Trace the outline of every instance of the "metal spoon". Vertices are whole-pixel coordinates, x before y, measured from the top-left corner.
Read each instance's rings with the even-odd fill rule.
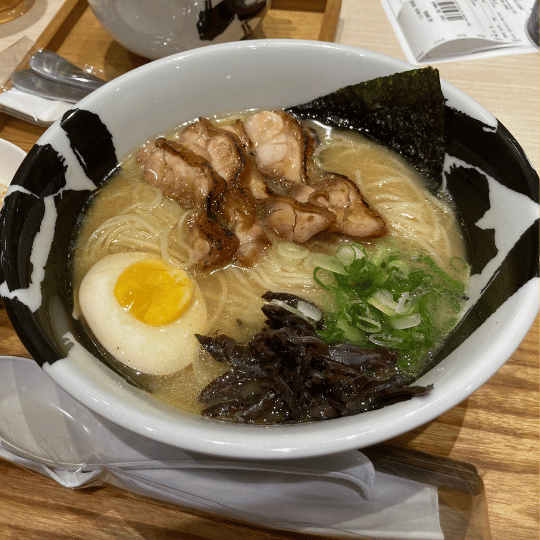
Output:
[[[47,51],[40,51],[32,56],[29,63],[31,69],[17,70],[12,76],[11,80],[14,87],[22,91],[49,99],[60,100],[74,104],[106,82],[84,71],[53,52]]]
[[[90,91],[95,90],[106,82],[92,75],[72,64],[62,57],[55,53],[46,50],[42,50],[31,57],[29,61],[30,68],[36,73],[46,78],[63,84],[67,84]]]
[[[67,84],[60,83],[53,80],[41,76],[29,69],[16,71],[12,76],[11,81],[14,87],[24,92],[48,99],[59,100],[70,103],[76,103],[94,90],[80,88]]]

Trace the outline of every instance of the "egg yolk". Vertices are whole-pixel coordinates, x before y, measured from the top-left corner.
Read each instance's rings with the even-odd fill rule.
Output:
[[[119,276],[114,287],[114,295],[119,304],[138,320],[152,326],[166,325],[174,321],[184,313],[191,303],[194,291],[194,284],[183,270],[170,267],[157,260],[144,260],[128,266]]]

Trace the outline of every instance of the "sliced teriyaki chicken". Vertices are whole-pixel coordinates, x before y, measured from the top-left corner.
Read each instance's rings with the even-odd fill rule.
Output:
[[[224,130],[215,127],[208,119],[200,118],[200,119],[184,129],[179,138],[179,142],[183,144],[206,159],[215,171],[228,182],[234,177],[242,166],[244,161],[241,149],[237,140]]]
[[[268,227],[283,239],[299,243],[304,243],[315,237],[336,233],[358,240],[372,239],[386,235],[388,231],[385,221],[377,211],[370,207],[355,184],[343,175],[332,173],[327,175],[314,186],[300,185],[291,190],[289,197],[279,196],[269,200],[266,204],[267,214],[266,222]]]
[[[232,133],[238,140],[241,144],[243,148],[249,152],[252,148],[252,143],[247,134],[245,129],[244,122],[238,118],[234,123],[226,125],[220,126],[220,128],[227,132]]]
[[[308,161],[312,156],[315,140],[306,128],[291,115],[282,111],[262,111],[252,115],[244,122],[239,120],[228,126],[215,126],[207,119],[201,118],[183,130],[177,140],[159,139],[144,146],[138,153],[145,180],[188,208],[197,208],[188,221],[187,243],[192,247],[195,263],[205,269],[213,269],[235,260],[243,266],[252,266],[271,243],[267,231],[289,241],[301,244],[328,234],[341,234],[358,240],[377,238],[388,233],[385,221],[365,200],[356,185],[345,176],[330,173],[313,185],[308,176]]]
[[[300,202],[292,197],[282,196],[277,196],[267,201],[265,206],[267,211],[266,224],[276,235],[285,240],[302,244],[308,241],[312,238],[326,231],[335,222],[335,215],[323,206],[306,202]]]
[[[251,193],[240,184],[235,183],[237,179],[233,179],[228,185],[220,203],[220,216],[229,229],[234,232],[239,242],[238,249],[235,254],[235,258],[242,266],[249,267],[255,263],[267,247],[271,245],[270,239],[259,223],[256,202]]]
[[[207,161],[198,154],[188,148],[173,141],[168,141],[162,138],[158,138],[155,143],[148,143],[139,150],[137,160],[142,166],[143,177],[146,182],[159,188],[168,196],[177,200],[187,208],[194,208],[203,204],[214,184],[211,169],[206,165]]]
[[[345,176],[333,173],[327,175],[314,186],[300,185],[290,190],[290,196],[277,196],[266,202],[267,213],[266,224],[275,234],[287,241],[302,244],[313,238],[335,233],[358,240],[378,238],[388,233],[385,221],[377,211],[370,207],[355,184]]]
[[[158,187],[167,195],[177,200],[188,209],[202,205],[213,186],[211,169],[229,182],[244,165],[244,157],[235,138],[223,131],[216,129],[208,119],[201,119],[186,128],[177,141],[158,138],[155,143],[149,143],[142,147],[138,154],[137,159],[142,166],[144,180],[149,183]]]
[[[168,196],[177,200],[187,208],[199,208],[189,221],[186,242],[192,246],[195,263],[204,268],[213,268],[229,262],[238,250],[239,240],[221,219],[221,201],[227,188],[226,181],[214,169],[205,157],[210,157],[205,148],[189,140],[190,147],[178,141],[158,138],[154,145],[145,145],[139,153],[138,160],[142,165],[144,178],[147,182],[160,188]]]
[[[188,223],[188,233],[186,237],[187,243],[192,247],[195,263],[205,269],[211,269],[221,266],[230,262],[237,252],[240,244],[239,239],[221,219],[221,205],[227,190],[227,182],[220,176],[213,171],[215,182],[213,187],[204,203],[194,215],[190,216]]]
[[[188,219],[186,240],[192,249],[195,263],[204,269],[212,269],[226,264],[230,262],[238,251],[239,245],[239,238],[223,225],[215,216],[207,214],[204,210],[200,210]]]
[[[251,143],[245,132],[242,121],[238,120],[233,124],[225,126],[214,126],[207,118],[201,118],[183,130],[179,137],[178,142],[204,158],[217,173],[229,184],[233,182],[240,185],[256,199],[266,199],[269,195],[269,191],[265,180],[251,158],[249,152]]]
[[[182,133],[180,140],[186,140],[191,137],[193,130],[197,131],[199,144],[204,140],[204,146],[210,157],[210,163],[216,172],[225,179],[227,186],[221,198],[219,211],[219,215],[223,222],[238,238],[239,244],[235,256],[236,260],[243,266],[252,266],[262,253],[271,243],[267,235],[258,222],[255,198],[264,198],[268,196],[265,184],[258,170],[253,164],[246,150],[250,143],[246,136],[241,122],[237,122],[228,129],[213,126],[207,119],[201,119]]]
[[[316,184],[315,189],[308,197],[309,202],[326,208],[333,213],[336,217],[325,233],[338,233],[357,240],[374,239],[386,235],[388,231],[386,223],[382,216],[367,203],[356,185],[348,177],[332,173],[325,176],[321,181]]]
[[[247,135],[253,144],[253,149],[258,167],[264,174],[290,182],[303,183],[308,181],[307,168],[307,162],[313,153],[315,141],[311,135],[298,120],[284,111],[262,111],[249,116],[244,123],[244,128]]]
[[[257,220],[257,210],[254,197],[264,198],[268,196],[261,174],[244,153],[245,144],[250,142],[240,130],[241,124],[234,129],[227,130],[214,126],[209,120],[201,118],[186,128],[176,140],[158,139],[155,144],[156,150],[163,150],[159,163],[173,163],[174,168],[170,174],[158,174],[167,169],[155,167],[150,171],[148,164],[155,152],[148,156],[146,147],[139,155],[146,181],[161,188],[167,195],[177,200],[186,207],[199,209],[196,216],[189,221],[187,240],[193,250],[195,263],[207,269],[219,266],[230,261],[233,255],[242,266],[251,266],[271,243],[268,237]]]

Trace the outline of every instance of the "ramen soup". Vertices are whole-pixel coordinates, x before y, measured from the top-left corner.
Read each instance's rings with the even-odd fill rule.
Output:
[[[426,189],[423,178],[392,151],[350,131],[342,132],[314,122],[301,123],[283,111],[257,111],[218,120],[199,119],[137,149],[92,199],[79,229],[73,260],[74,306],[105,359],[125,376],[160,399],[185,410],[231,420],[250,421],[245,410],[266,407],[261,421],[302,421],[355,413],[388,403],[388,380],[406,390],[462,315],[468,274],[463,237],[449,195],[443,191],[434,196]],[[275,351],[276,334],[284,348],[284,332],[303,342],[301,349]],[[358,399],[358,380],[369,380],[382,402],[372,398]],[[336,369],[330,379],[320,367],[343,363],[338,379],[348,381],[336,398]],[[297,411],[298,400],[318,388],[323,392],[311,399],[307,414]],[[292,367],[280,359],[280,374],[266,362],[281,356],[292,358]],[[306,355],[323,363],[314,367],[299,358]],[[277,412],[277,402],[296,412]],[[357,353],[364,355],[360,369]],[[331,391],[323,385],[332,379]]]

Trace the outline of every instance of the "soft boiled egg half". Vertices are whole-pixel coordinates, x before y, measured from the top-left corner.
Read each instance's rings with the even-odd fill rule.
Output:
[[[196,283],[184,270],[170,266],[160,258],[140,252],[110,254],[92,266],[83,279],[79,291],[79,300],[82,313],[91,331],[103,347],[117,359],[134,370],[153,375],[167,375],[183,369],[192,363],[198,350],[199,344],[194,334],[203,332],[207,319],[206,304]]]

